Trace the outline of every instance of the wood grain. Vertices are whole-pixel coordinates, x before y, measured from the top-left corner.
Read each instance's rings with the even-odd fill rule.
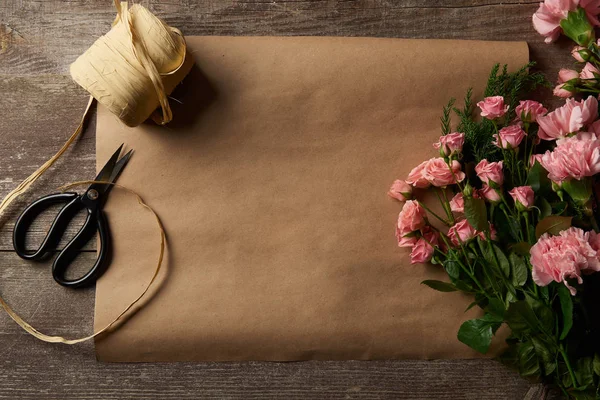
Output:
[[[0,398],[121,399],[186,399],[197,398],[264,399],[287,398],[370,399],[543,399],[548,392],[540,386],[532,385],[498,363],[488,360],[265,363],[139,364],[102,364],[95,362],[92,343],[76,347],[52,346],[37,341],[24,334],[4,313],[0,313],[0,352],[3,356],[0,366]],[[571,64],[566,40],[549,47],[531,28],[530,17],[539,1],[459,0],[446,1],[438,0],[245,0],[152,0],[140,2],[188,35],[321,35],[500,40],[526,40],[530,43],[531,57],[539,62],[539,68],[551,76],[560,68]],[[0,195],[4,195],[54,153],[75,127],[88,97],[68,76],[68,65],[110,27],[115,14],[110,0],[3,0],[0,4]],[[21,208],[35,196],[50,192],[66,182],[94,177],[94,123],[60,162],[0,220],[0,292],[31,323],[45,332],[73,336],[89,333],[92,326],[94,299],[93,290],[69,291],[53,284],[48,264],[32,265],[22,261],[12,253],[11,232],[14,219]],[[32,236],[32,242],[39,241],[50,219],[42,217]],[[80,257],[83,267],[95,257],[92,243]]]

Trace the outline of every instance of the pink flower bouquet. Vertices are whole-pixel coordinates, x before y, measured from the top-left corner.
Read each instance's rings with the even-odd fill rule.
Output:
[[[502,361],[517,368],[523,376],[540,379],[559,388],[567,398],[600,400],[600,273],[600,237],[598,223],[598,193],[594,190],[600,177],[600,124],[597,95],[600,91],[600,53],[593,28],[599,25],[600,0],[546,0],[533,17],[534,26],[551,43],[562,33],[574,40],[578,46],[572,51],[576,60],[585,64],[582,71],[562,70],[554,93],[567,98],[562,106],[550,111],[540,103],[526,98],[536,87],[549,86],[541,74],[531,71],[531,64],[514,73],[495,67],[490,76],[484,98],[475,105],[469,90],[462,108],[455,108],[453,100],[443,109],[441,138],[433,145],[432,158],[423,162],[392,184],[388,195],[402,205],[395,229],[398,246],[409,250],[411,264],[432,263],[444,269],[448,277],[447,282],[426,280],[423,284],[442,292],[462,291],[474,297],[471,307],[481,308],[481,317],[463,322],[457,339],[479,352],[487,353],[497,329],[506,324],[511,331]],[[435,205],[421,201],[424,191],[435,191],[440,203]],[[458,124],[453,127],[451,115],[456,113]],[[576,92],[582,97],[570,98]]]

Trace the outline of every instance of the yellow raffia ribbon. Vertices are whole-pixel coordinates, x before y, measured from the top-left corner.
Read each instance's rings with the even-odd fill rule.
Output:
[[[165,124],[173,119],[167,96],[190,70],[193,63],[186,52],[185,38],[180,31],[166,24],[141,5],[135,4],[129,9],[128,3],[114,0],[117,13],[112,29],[98,40],[71,65],[71,75],[76,82],[89,91],[91,95],[79,125],[59,151],[9,193],[0,203],[0,218],[15,200],[29,189],[66,151],[81,133],[95,98],[129,126],[137,126],[151,116],[157,123]],[[119,185],[115,186],[136,196],[139,204],[151,212],[155,218],[160,231],[160,252],[157,265],[152,278],[140,295],[108,325],[91,335],[83,338],[71,339],[43,334],[25,321],[0,296],[0,305],[17,324],[34,337],[46,342],[72,345],[89,340],[113,328],[147,293],[155,281],[162,265],[166,240],[162,224],[158,216],[142,199],[136,192]],[[62,189],[93,182],[92,180],[68,184]],[[162,115],[152,115],[160,105]]]

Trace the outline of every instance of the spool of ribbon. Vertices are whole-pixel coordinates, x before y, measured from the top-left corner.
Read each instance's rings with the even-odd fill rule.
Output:
[[[5,197],[0,204],[0,217],[14,200],[27,191],[40,176],[58,160],[81,133],[95,99],[116,115],[128,126],[136,126],[151,117],[156,123],[165,124],[171,121],[172,115],[168,100],[168,96],[190,71],[193,61],[187,53],[183,34],[177,29],[169,26],[141,5],[135,4],[129,8],[128,3],[113,0],[118,13],[111,30],[99,39],[70,66],[73,79],[92,94],[77,128],[57,153],[34,172]],[[165,244],[164,231],[158,217],[150,207],[138,197],[139,203],[153,214],[156,219],[161,235],[159,259],[153,277],[139,296],[107,326],[92,335],[78,339],[66,339],[62,337],[46,335],[40,332],[25,321],[0,296],[0,305],[18,325],[31,335],[43,341],[55,343],[74,344],[91,339],[108,330],[125,317],[128,311],[141,300],[155,281],[162,264]],[[122,188],[136,195],[132,190]],[[160,106],[161,112],[155,112]]]
[[[70,70],[73,79],[84,88],[99,102],[120,118],[127,126],[136,126],[148,119],[160,105],[162,115],[156,114],[152,117],[157,123],[164,124],[172,120],[172,115],[167,97],[188,73],[192,65],[191,57],[187,56],[184,35],[177,29],[169,26],[141,5],[135,4],[128,8],[127,2],[115,2],[118,13],[111,30],[99,39],[71,65]]]

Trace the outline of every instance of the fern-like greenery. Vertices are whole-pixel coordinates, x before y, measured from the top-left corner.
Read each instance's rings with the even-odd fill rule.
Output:
[[[502,122],[496,125],[492,121],[477,117],[474,107],[472,89],[467,90],[462,109],[454,107],[455,99],[451,99],[449,103],[444,107],[441,119],[442,133],[445,135],[451,132],[451,110],[458,116],[459,120],[456,131],[465,133],[465,144],[463,148],[464,162],[478,162],[483,159],[494,161],[498,159],[500,155],[499,149],[491,143],[496,130],[510,124],[516,118],[515,109],[519,102],[530,96],[532,92],[541,87],[550,87],[549,83],[541,72],[530,72],[535,62],[531,62],[514,72],[508,72],[507,64],[501,68],[499,63],[492,68],[484,93],[484,97],[497,96],[503,96],[506,104],[510,107]]]

